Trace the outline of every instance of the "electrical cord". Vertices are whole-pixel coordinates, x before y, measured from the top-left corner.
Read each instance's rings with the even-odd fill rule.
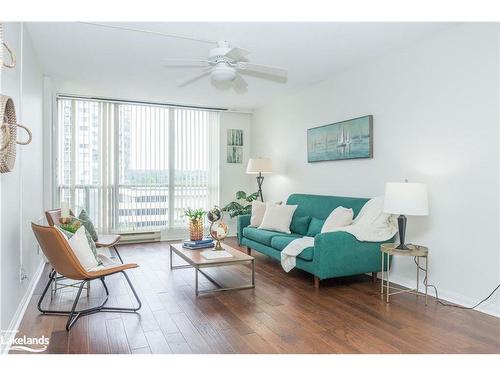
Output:
[[[417,257],[414,257],[414,262],[420,270],[424,271],[426,276],[424,277],[423,282],[424,286],[426,286],[434,289],[435,293],[435,298],[438,304],[448,307],[452,307],[467,310],[472,310],[488,300],[499,288],[500,290],[500,284],[496,286],[490,294],[485,298],[473,306],[471,307],[467,307],[454,304],[441,301],[439,298],[438,291],[436,286],[428,283],[427,270],[419,265],[417,261]]]

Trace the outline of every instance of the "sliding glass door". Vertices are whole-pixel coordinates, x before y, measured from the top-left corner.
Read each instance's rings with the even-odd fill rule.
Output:
[[[101,231],[129,232],[179,228],[183,226],[183,210],[188,207],[206,209],[218,203],[219,189],[219,112],[194,109],[174,108],[163,106],[86,100],[60,97],[58,103],[57,195],[56,201],[68,201],[75,210],[85,208]]]

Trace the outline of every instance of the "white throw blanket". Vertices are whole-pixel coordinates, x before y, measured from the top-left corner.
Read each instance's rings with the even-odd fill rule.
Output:
[[[352,234],[358,241],[379,242],[386,241],[393,237],[398,230],[396,222],[395,216],[383,212],[383,195],[369,200],[363,207],[353,222],[353,224],[348,226],[336,228],[330,232],[344,231]],[[308,247],[314,246],[314,238],[310,237],[305,237],[294,240],[283,249],[281,253],[281,263],[284,270],[288,272],[296,266],[296,257],[304,250]]]
[[[281,255],[281,264],[283,269],[288,272],[296,266],[296,257],[306,248],[314,246],[314,237],[305,237],[296,239],[291,242],[282,250]]]

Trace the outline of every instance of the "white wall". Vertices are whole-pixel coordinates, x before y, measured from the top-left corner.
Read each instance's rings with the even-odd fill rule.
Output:
[[[26,125],[32,130],[33,142],[27,146],[18,146],[16,163],[13,172],[0,175],[0,184],[1,218],[2,228],[0,241],[1,273],[0,277],[1,281],[0,296],[1,302],[1,329],[12,328],[22,305],[42,263],[30,225],[31,221],[37,222],[43,213],[42,134],[42,75],[35,56],[29,35],[20,23],[4,23],[4,39],[17,55],[17,65],[15,69],[2,69],[2,94],[12,97],[15,104],[18,122]],[[25,139],[25,133],[18,130],[18,136]],[[27,277],[20,281],[21,273]]]
[[[221,112],[220,143],[221,147],[220,154],[220,205],[222,207],[235,199],[235,193],[240,190],[250,193],[257,190],[256,183],[254,177],[245,173],[248,160],[252,155],[250,155],[251,131],[251,127],[252,115],[243,113]],[[227,129],[239,129],[243,130],[243,161],[241,164],[237,163],[227,163],[226,157],[227,143]],[[227,213],[224,218],[224,221],[229,224],[230,236],[236,236],[236,219],[231,219]]]
[[[427,183],[430,191],[430,216],[423,218],[409,217],[407,239],[430,247],[430,281],[438,286],[441,297],[469,306],[486,296],[500,282],[499,229],[499,92],[499,30],[497,24],[467,24],[454,27],[400,50],[392,52],[340,72],[330,79],[283,98],[255,111],[252,132],[252,153],[272,157],[278,171],[266,178],[265,194],[269,200],[284,200],[290,193],[299,192],[359,197],[371,197],[383,194],[385,182],[408,180]],[[306,163],[306,129],[368,114],[374,115],[374,159]],[[392,279],[402,284],[414,286],[415,270],[411,260],[396,258]],[[481,307],[484,311],[500,315],[500,297]]]

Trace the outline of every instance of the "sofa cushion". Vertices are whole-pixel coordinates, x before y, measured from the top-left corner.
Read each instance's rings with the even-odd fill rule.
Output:
[[[297,238],[286,236],[279,235],[272,238],[271,242],[271,246],[277,250],[281,251],[291,242]],[[309,247],[305,249],[304,249],[297,257],[303,260],[310,261],[314,258],[313,257],[314,247]]]
[[[290,227],[291,232],[294,233],[299,234],[303,236],[307,233],[311,219],[311,217],[309,216],[297,216],[295,215],[292,220]]]
[[[251,211],[250,226],[253,227],[258,227],[261,225],[266,209],[266,203],[262,202],[258,200],[254,200],[252,203]]]
[[[259,229],[274,231],[290,234],[290,226],[294,212],[298,205],[275,205],[271,203],[267,203],[266,210]]]
[[[286,204],[291,205],[299,205],[295,213],[298,216],[308,216],[315,217],[319,219],[326,219],[329,215],[336,207],[341,206],[354,209],[353,210],[355,218],[368,199],[364,198],[356,198],[332,196],[328,196],[305,194],[293,194],[289,196]]]
[[[300,238],[300,235],[292,234],[286,234],[279,232],[272,231],[266,230],[250,227],[243,228],[243,236],[253,241],[255,241],[268,246],[271,246],[271,241],[273,237],[278,236],[296,238]]]
[[[313,217],[311,220],[306,236],[313,237],[314,237],[319,233],[320,233],[325,220],[320,219]]]
[[[351,209],[340,206],[335,208],[332,212],[327,218],[321,230],[321,233],[325,233],[334,231],[338,228],[347,226],[352,224],[353,220],[353,210]]]

